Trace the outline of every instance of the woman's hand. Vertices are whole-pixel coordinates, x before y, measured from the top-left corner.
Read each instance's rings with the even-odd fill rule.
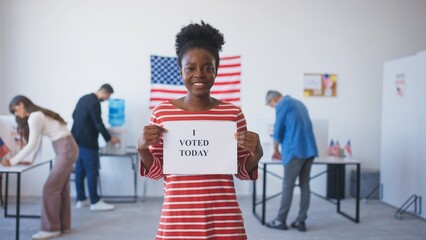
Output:
[[[245,165],[246,170],[250,173],[255,169],[258,165],[259,160],[261,159],[263,155],[263,151],[262,147],[260,143],[259,135],[256,133],[248,131],[244,131],[242,132],[238,132],[234,134],[236,141],[237,139],[238,146],[250,152],[250,156],[247,159]]]
[[[243,132],[238,132],[234,134],[235,138],[237,141],[238,146],[250,152],[250,153],[254,159],[258,161],[263,155],[263,151],[262,147],[260,143],[259,135],[256,133],[249,131],[241,131]]]
[[[4,166],[12,166],[10,160],[11,159],[5,159],[0,163]],[[31,162],[20,162],[17,164],[22,165],[30,165],[33,163]]]
[[[148,149],[150,145],[152,145],[160,143],[160,139],[163,135],[164,132],[167,132],[167,130],[159,126],[155,125],[149,125],[144,127],[143,132],[138,141],[137,148],[138,151],[142,150],[146,150]]]
[[[282,158],[282,156],[280,152],[278,151],[274,151],[272,155],[272,160],[281,160]]]
[[[139,154],[141,158],[141,162],[145,169],[149,171],[153,163],[153,156],[148,149],[150,145],[152,145],[160,143],[160,140],[163,135],[164,132],[167,132],[167,130],[159,126],[155,125],[149,125],[144,127],[143,132],[140,137],[137,144],[137,149]]]
[[[10,159],[6,159],[2,160],[1,164],[4,166],[11,166]]]

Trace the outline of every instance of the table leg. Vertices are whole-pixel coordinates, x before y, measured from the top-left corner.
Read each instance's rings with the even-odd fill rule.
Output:
[[[16,240],[20,239],[19,238],[19,234],[20,216],[20,185],[21,175],[19,172],[17,175],[17,192],[16,211]]]
[[[335,169],[336,173],[337,171],[336,182],[337,182],[336,187],[336,194],[337,202],[336,204],[337,208],[337,212],[340,213],[341,211],[341,195],[343,198],[344,194],[344,193],[342,194],[340,190],[341,190],[340,186],[342,185],[340,184],[345,184],[345,183],[344,179],[341,179],[341,175],[339,172],[339,171],[343,171],[343,173],[346,169],[344,164],[342,170],[341,165],[337,165],[337,166]]]
[[[266,182],[267,166],[268,165],[264,164],[263,171],[263,181],[262,198],[262,225],[266,224],[265,223],[265,219],[266,205]]]
[[[134,176],[134,197],[136,203],[137,201],[137,159],[132,157],[131,158],[133,164]]]
[[[355,220],[358,224],[359,222],[359,216],[360,200],[360,164],[357,164],[357,181],[356,198],[356,218]]]
[[[5,185],[6,183],[5,190],[5,205],[4,209],[5,207],[4,215],[5,219],[7,217],[8,203],[8,194],[9,178],[9,173],[6,173],[6,181]]]
[[[3,183],[2,178],[3,180],[3,173],[0,173],[0,206],[4,206],[3,195],[2,196],[3,191],[2,189]]]
[[[253,181],[253,191],[252,195],[253,193],[252,198],[252,210],[253,214],[255,214],[256,202],[256,181]]]

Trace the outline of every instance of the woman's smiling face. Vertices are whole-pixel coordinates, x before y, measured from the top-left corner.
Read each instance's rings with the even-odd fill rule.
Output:
[[[206,50],[201,48],[194,48],[189,50],[183,55],[182,62],[182,69],[180,69],[180,73],[183,79],[185,87],[187,88],[190,95],[197,97],[210,96],[210,90],[214,83],[217,71],[215,60],[212,54]]]

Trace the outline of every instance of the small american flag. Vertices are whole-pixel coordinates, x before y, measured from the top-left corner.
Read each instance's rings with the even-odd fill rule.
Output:
[[[186,95],[187,91],[179,74],[179,69],[176,57],[166,57],[151,55],[151,80],[150,107],[151,109],[160,103],[169,100],[177,99]],[[241,69],[241,56],[230,56],[228,57],[221,57],[217,75],[215,81],[215,83],[210,92],[212,97],[240,106]]]
[[[7,146],[2,139],[1,137],[0,139],[0,158],[4,156],[10,152],[9,148]]]
[[[340,141],[336,141],[336,142],[333,149],[333,156],[337,156],[335,157],[339,156],[339,152],[341,148],[339,142]]]
[[[348,140],[347,145],[346,143],[345,149],[347,153],[349,156],[350,157],[352,157],[352,153],[350,140]]]
[[[327,149],[327,156],[333,156],[334,152],[334,141],[332,140],[331,139],[329,147]]]

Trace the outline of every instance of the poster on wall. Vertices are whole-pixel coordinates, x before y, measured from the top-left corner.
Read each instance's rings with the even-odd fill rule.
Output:
[[[325,73],[321,74],[313,73],[308,73],[304,74],[304,96],[308,97],[312,96],[329,97],[336,97],[337,93],[337,75],[335,74],[331,74]]]
[[[401,74],[396,74],[395,79],[395,84],[396,96],[400,97],[404,97],[406,94],[406,81],[405,74],[403,73],[399,73]]]

